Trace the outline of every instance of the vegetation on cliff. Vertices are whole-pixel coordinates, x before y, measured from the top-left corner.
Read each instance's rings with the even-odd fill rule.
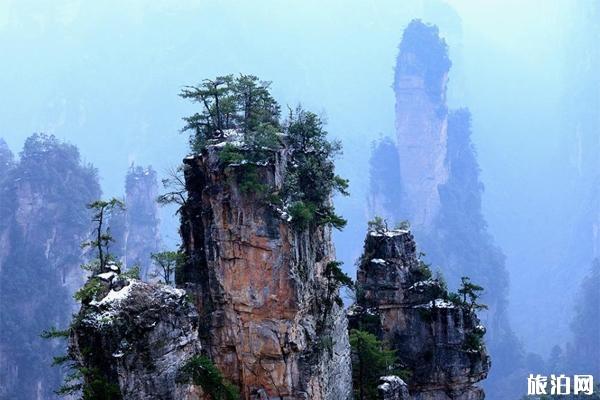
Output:
[[[205,394],[209,396],[213,400],[238,400],[240,397],[238,389],[224,378],[222,374],[208,357],[202,355],[198,355],[193,357],[184,364],[180,370],[180,375],[177,379],[182,382],[186,382],[190,381],[202,388]]]
[[[111,244],[114,240],[110,232],[109,224],[111,216],[116,210],[125,208],[124,203],[116,198],[108,200],[96,200],[88,204],[88,209],[92,210],[91,219],[93,223],[91,239],[82,242],[81,247],[93,251],[94,255],[88,262],[81,265],[82,269],[91,272],[91,275],[82,287],[74,294],[74,298],[84,306],[94,301],[99,301],[108,291],[106,280],[99,277],[103,274],[111,273],[116,275],[121,272],[122,265],[109,250]],[[63,366],[69,371],[65,377],[64,382],[55,393],[64,396],[74,396],[79,395],[82,400],[115,400],[120,398],[119,386],[106,376],[107,372],[100,369],[94,365],[83,365],[77,357],[78,352],[88,353],[93,349],[75,349],[70,342],[65,355],[54,357],[54,365]],[[69,339],[85,316],[85,311],[83,307],[64,331],[53,328],[43,332],[42,337],[46,339]]]
[[[286,119],[280,119],[280,107],[273,98],[269,89],[270,83],[251,75],[228,75],[205,80],[200,85],[185,87],[180,96],[200,104],[202,110],[185,119],[184,132],[191,131],[190,143],[192,151],[200,153],[210,145],[220,146],[219,158],[225,167],[235,169],[239,187],[244,192],[256,195],[268,201],[290,216],[293,225],[302,230],[314,225],[330,225],[341,230],[347,222],[336,213],[331,200],[332,195],[336,193],[347,195],[348,181],[335,174],[334,160],[341,152],[340,142],[328,140],[323,121],[315,114],[298,107],[290,110]],[[259,168],[273,161],[275,152],[284,147],[289,151],[285,179],[282,190],[269,187],[260,180]]]
[[[354,396],[359,400],[378,400],[377,388],[381,376],[396,374],[395,365],[397,358],[394,351],[387,349],[382,341],[377,338],[374,334],[362,330],[352,329],[349,334],[351,349],[352,349],[353,383]]]
[[[489,369],[489,359],[483,340],[485,330],[475,313],[486,306],[478,300],[483,288],[464,276],[458,293],[450,292],[441,273],[432,273],[429,266],[424,263],[411,233],[404,223],[402,228],[390,229],[383,218],[377,217],[368,223],[369,229],[365,241],[363,253],[358,263],[356,286],[356,302],[350,309],[349,315],[350,327],[363,332],[364,343],[370,343],[377,349],[394,351],[395,357],[385,370],[377,372],[363,383],[365,391],[376,393],[380,375],[397,375],[405,381],[413,394],[441,392],[440,388],[469,392],[473,399],[483,399],[483,392],[472,384],[485,378]],[[370,370],[361,370],[361,360],[354,357],[353,369],[355,377],[370,373]],[[358,333],[351,330],[351,342]],[[373,335],[369,342],[367,333]],[[373,342],[376,338],[383,343]],[[436,374],[431,371],[445,371]]]

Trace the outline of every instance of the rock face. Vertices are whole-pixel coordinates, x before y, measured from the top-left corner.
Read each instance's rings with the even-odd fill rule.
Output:
[[[126,176],[125,209],[113,216],[111,226],[116,245],[115,253],[128,268],[135,266],[140,266],[140,277],[144,280],[151,278],[152,270],[151,254],[160,251],[160,237],[157,199],[158,193],[157,175],[152,167],[131,166]]]
[[[351,322],[353,326],[369,330],[387,343],[397,353],[401,367],[408,369],[412,374],[408,382],[411,399],[426,400],[479,400],[484,398],[483,390],[473,385],[486,377],[491,363],[481,340],[485,330],[470,306],[451,296],[439,281],[431,278],[430,270],[417,258],[415,243],[411,232],[400,230],[370,231],[365,241],[364,253],[357,274],[357,290],[359,294]],[[389,382],[383,399],[404,398],[391,396],[392,386],[402,388]]]
[[[396,129],[403,194],[401,207],[410,215],[413,226],[427,228],[435,217],[440,206],[438,187],[447,180],[448,172],[446,162],[447,121],[446,88],[450,65],[444,40],[439,38],[437,27],[426,25],[416,19],[405,29],[398,56],[394,84],[396,99]]]
[[[201,347],[198,336],[198,315],[194,306],[188,302],[185,291],[167,286],[120,278],[113,271],[101,275],[105,286],[104,295],[82,307],[77,324],[70,337],[71,351],[80,365],[100,371],[104,381],[119,385],[113,399],[143,400],[158,399],[164,400],[201,399],[201,389],[191,384],[179,382],[178,378],[183,364],[193,356],[200,353]]]
[[[217,146],[209,146],[202,154],[185,160],[185,177],[189,198],[182,211],[182,239],[188,262],[178,276],[178,284],[194,295],[201,318],[201,333],[205,349],[222,372],[239,387],[243,399],[279,398],[284,399],[349,399],[351,395],[350,355],[346,319],[342,309],[336,304],[328,305],[324,303],[326,284],[323,275],[325,266],[335,257],[329,228],[321,227],[300,231],[290,225],[287,215],[250,194],[244,193],[236,182],[236,167],[229,167],[224,170],[219,161]],[[273,161],[257,169],[261,182],[277,189],[281,187],[286,172],[287,150],[283,148],[273,154]]]

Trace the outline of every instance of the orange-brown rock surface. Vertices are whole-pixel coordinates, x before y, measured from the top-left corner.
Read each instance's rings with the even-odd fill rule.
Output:
[[[204,349],[227,378],[240,387],[243,399],[279,398],[284,399],[349,399],[351,391],[351,373],[346,318],[340,306],[323,302],[326,285],[323,275],[324,267],[335,258],[329,227],[318,227],[307,230],[298,230],[292,226],[286,213],[269,204],[261,194],[243,192],[238,184],[236,166],[223,167],[218,158],[218,145],[212,145],[199,155],[185,159],[185,172],[188,200],[182,211],[182,238],[188,261],[178,276],[178,285],[193,295],[201,317],[200,330]],[[283,148],[273,154],[272,161],[258,168],[261,183],[277,190],[283,183],[287,161],[287,150]]]

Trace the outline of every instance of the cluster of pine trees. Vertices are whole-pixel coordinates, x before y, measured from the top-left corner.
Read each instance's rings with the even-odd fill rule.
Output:
[[[192,152],[203,152],[208,145],[226,141],[218,153],[223,165],[235,169],[239,186],[243,191],[260,196],[291,215],[293,225],[300,229],[321,225],[330,225],[341,230],[347,222],[335,212],[331,199],[334,193],[347,195],[348,181],[335,174],[334,160],[341,152],[340,142],[329,140],[322,120],[315,114],[298,107],[290,110],[285,119],[281,118],[280,107],[270,93],[270,83],[251,75],[227,75],[205,80],[200,85],[185,87],[180,96],[199,104],[202,110],[184,119],[185,123],[183,130],[192,132],[190,139]],[[260,180],[259,168],[273,159],[274,153],[285,146],[288,152],[288,161],[283,189],[270,188]]]

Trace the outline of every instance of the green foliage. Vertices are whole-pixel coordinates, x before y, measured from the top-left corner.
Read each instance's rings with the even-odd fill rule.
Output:
[[[473,331],[475,332],[471,332],[466,335],[464,345],[464,349],[468,351],[480,351],[483,345],[483,333],[478,331]]]
[[[110,382],[98,369],[94,369],[78,366],[65,378],[64,384],[55,393],[61,396],[70,397],[77,395],[81,395],[80,400],[119,400],[122,398],[118,384]]]
[[[350,345],[351,345],[353,385],[355,397],[360,400],[373,400],[377,399],[377,387],[380,376],[391,374],[396,358],[394,352],[386,349],[381,341],[373,334],[363,331],[353,329],[350,333]]]
[[[417,272],[419,276],[418,280],[427,280],[431,278],[432,276],[430,265],[426,264],[423,260],[419,260],[419,264],[417,268]]]
[[[463,305],[462,300],[459,294],[452,292],[448,292],[447,295],[446,300],[447,300],[456,305],[461,305],[462,303]]]
[[[264,194],[268,191],[268,186],[262,183],[261,184],[259,172],[257,166],[253,164],[244,164],[238,168],[238,181],[240,189],[243,193],[250,194]]]
[[[326,265],[325,270],[325,275],[327,279],[335,283],[339,286],[344,286],[349,288],[353,287],[354,283],[350,277],[342,271],[340,267],[344,264],[339,261],[331,261]]]
[[[97,253],[97,264],[91,263],[86,265],[87,268],[98,266],[92,272],[96,274],[106,272],[106,267],[109,261],[113,259],[108,250],[111,242],[115,242],[110,232],[110,228],[103,228],[110,218],[115,209],[123,210],[125,206],[121,200],[112,197],[109,201],[101,200],[97,200],[92,202],[87,205],[88,209],[92,210],[93,214],[92,220],[96,225],[93,230],[94,234],[94,239],[82,243],[81,248],[93,248]]]
[[[219,158],[222,163],[228,165],[241,163],[244,159],[244,154],[239,148],[235,146],[230,143],[226,143],[225,145],[219,153]]]
[[[239,393],[237,388],[225,379],[222,374],[208,357],[202,355],[198,355],[193,357],[189,360],[181,367],[178,381],[182,383],[186,382],[190,382],[201,387],[206,394],[213,400],[239,400]]]
[[[402,62],[401,55],[409,53],[414,55],[415,59],[411,62],[421,66],[425,72],[424,80],[426,93],[435,101],[440,101],[439,97],[441,96],[439,84],[444,74],[446,74],[451,66],[451,62],[448,56],[448,49],[445,41],[440,38],[437,26],[423,23],[421,20],[416,19],[411,21],[405,30],[402,39],[395,77],[395,85],[397,85],[400,74],[403,73],[405,68],[411,68],[411,66]]]
[[[300,229],[304,229],[308,228],[315,219],[316,205],[312,203],[306,203],[302,201],[296,201],[287,209],[296,227]]]
[[[175,204],[179,206],[177,213],[181,213],[182,207],[187,203],[187,192],[183,175],[183,169],[182,166],[168,170],[167,177],[162,179],[162,185],[167,191],[157,197],[157,202],[162,206],[171,204]]]
[[[137,280],[141,279],[140,276],[140,266],[138,265],[134,265],[126,271],[121,273],[120,275],[125,278],[133,279],[137,279]]]
[[[83,287],[78,290],[74,295],[74,298],[84,304],[87,304],[93,300],[98,300],[98,297],[102,292],[105,287],[100,279],[92,277],[85,283]]]
[[[306,215],[297,221],[292,218],[292,223],[300,229],[305,229],[307,224],[328,225],[341,230],[347,222],[336,213],[331,203],[331,196],[337,192],[343,195],[348,195],[348,181],[336,175],[334,169],[334,160],[341,152],[341,144],[337,141],[329,141],[323,123],[317,115],[299,107],[294,111],[290,111],[285,131],[288,144],[291,150],[291,158],[288,164],[288,168],[283,190],[283,198],[290,204],[301,201],[305,212],[315,210],[309,219]]]
[[[256,194],[267,195],[269,187],[261,182],[258,166],[265,164],[270,160],[273,150],[279,143],[274,131],[261,126],[259,131],[245,134],[245,145],[242,147],[237,147],[228,142],[219,153],[219,159],[223,165],[231,167],[235,171],[235,175],[241,191],[247,194]]]
[[[96,369],[82,368],[80,370],[83,376],[83,380],[85,383],[81,388],[82,400],[118,400],[122,398],[118,384],[111,382]]]
[[[66,365],[71,371],[64,377],[63,384],[54,392],[58,395],[73,398],[78,395],[80,400],[119,400],[122,398],[118,384],[111,382],[98,368],[90,368],[82,366],[70,353],[66,355],[54,357],[53,362],[53,366],[61,366]],[[81,349],[82,353],[90,352],[90,349]]]
[[[185,260],[185,256],[183,253],[176,251],[162,251],[164,252],[154,253],[150,256],[153,262],[159,269],[159,274],[162,278],[164,283],[168,285],[174,282],[174,278],[175,274],[181,267]]]
[[[372,220],[368,221],[368,231],[373,232],[375,232],[381,234],[387,231],[388,229],[387,221],[381,217],[379,216],[375,216]]]
[[[471,309],[474,310],[487,309],[487,306],[483,304],[477,302],[479,298],[480,294],[484,289],[480,286],[472,283],[469,277],[463,276],[461,279],[461,286],[458,291],[458,294],[463,295],[462,300],[464,304],[468,304]],[[467,297],[469,301],[467,303]]]
[[[81,393],[83,386],[83,376],[79,369],[74,369],[65,376],[63,384],[57,389],[55,393],[60,396],[69,397],[73,397]]]
[[[60,356],[55,356],[53,357],[52,366],[60,366],[72,361],[72,357],[68,355],[58,355]]]
[[[340,267],[343,263],[339,261],[331,261],[326,266],[324,270],[324,276],[327,281],[327,306],[331,307],[333,299],[338,306],[343,307],[343,302],[339,294],[339,290],[341,287],[345,287],[351,290],[354,287],[354,283],[350,277],[342,271]]]
[[[291,222],[297,229],[302,230],[315,226],[328,225],[341,230],[346,224],[346,220],[336,214],[331,200],[333,193],[348,195],[348,180],[336,175],[334,169],[334,158],[342,152],[339,141],[329,141],[322,122],[318,116],[299,107],[290,113],[285,124],[280,123],[280,107],[269,93],[269,83],[250,75],[227,75],[208,80],[197,86],[184,88],[180,96],[201,104],[201,111],[185,119],[186,124],[183,130],[192,132],[192,149],[197,152],[203,151],[207,144],[223,139],[232,132],[243,135],[241,140],[226,143],[219,153],[219,158],[224,167],[231,168],[242,192],[257,195],[273,203],[271,195],[273,190],[261,180],[259,167],[273,161],[274,151],[285,143],[289,150],[288,164],[282,190],[277,195],[277,200],[292,217]],[[281,137],[282,130],[285,135]]]
[[[448,294],[448,286],[445,278],[443,274],[440,270],[436,270],[433,278],[438,284],[441,290],[444,294]]]
[[[108,269],[109,265],[116,265],[120,268],[120,263],[116,261],[109,251],[109,245],[113,240],[108,228],[104,228],[110,219],[113,211],[117,209],[125,209],[122,201],[114,198],[108,201],[97,200],[88,204],[87,208],[93,211],[92,220],[95,225],[93,232],[95,239],[81,243],[81,248],[92,248],[96,250],[96,258],[87,263],[82,265],[83,269],[92,271],[94,273],[81,288],[74,294],[74,298],[84,304],[88,304],[94,300],[98,300],[103,293],[108,290],[108,285],[95,275],[104,272]],[[79,362],[73,355],[78,350],[69,346],[66,355],[56,356],[53,360],[53,365],[67,366],[70,371],[63,379],[63,383],[55,394],[71,397],[77,395],[81,395],[81,400],[120,400],[121,396],[118,384],[111,382],[100,370],[86,367]],[[43,332],[41,336],[46,339],[59,338],[67,338],[80,321],[81,313],[72,320],[68,329],[61,331],[54,328]],[[135,266],[120,276],[139,279],[139,267]],[[80,349],[82,353],[90,350]]]
[[[63,339],[68,338],[70,333],[70,330],[59,330],[54,327],[49,328],[51,329],[45,330],[44,330],[40,336],[41,338],[46,339],[57,339],[55,338]]]
[[[319,225],[329,225],[336,229],[341,230],[347,225],[347,220],[340,216],[335,213],[332,207],[326,207],[325,209],[326,213],[319,220]]]
[[[393,373],[396,375],[406,382],[410,381],[413,375],[413,371],[407,368],[400,368],[402,369],[398,369]]]
[[[332,186],[341,194],[345,196],[349,196],[350,194],[348,190],[349,188],[349,180],[341,177],[337,175],[336,174],[333,178]]]
[[[256,76],[240,74],[237,78],[232,75],[220,76],[212,80],[206,79],[199,85],[186,87],[181,91],[180,96],[200,104],[202,110],[189,117],[184,118],[185,125],[182,131],[189,131],[193,133],[190,139],[191,147],[196,153],[203,150],[208,140],[222,138],[226,130],[234,129],[248,135],[247,142],[251,143],[255,140],[261,141],[261,135],[253,135],[252,132],[265,132],[279,127],[279,106],[271,95],[269,90],[270,82],[261,81]]]

